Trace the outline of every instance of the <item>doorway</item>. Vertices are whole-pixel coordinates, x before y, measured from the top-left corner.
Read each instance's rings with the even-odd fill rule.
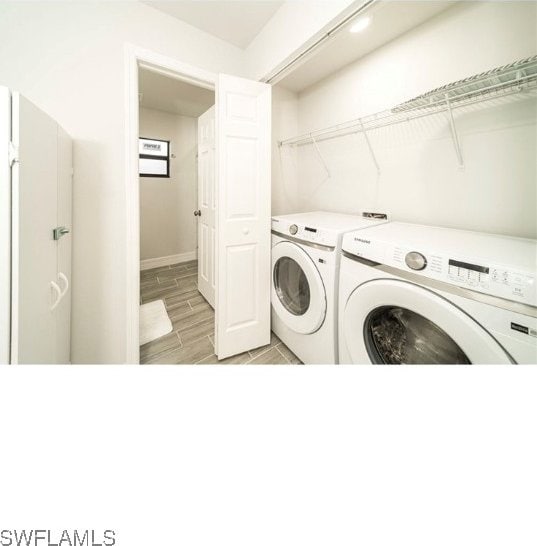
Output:
[[[214,353],[221,360],[270,344],[270,232],[271,158],[270,154],[271,88],[267,84],[224,74],[215,74],[127,44],[125,62],[126,142],[126,198],[127,206],[126,229],[127,277],[126,282],[126,339],[127,363],[140,363],[140,190],[139,95],[138,78],[140,70],[148,70],[215,92],[215,148],[214,152],[215,176],[214,282],[215,288],[214,317]],[[196,264],[183,262],[176,267],[194,268]],[[171,270],[172,263],[160,266]]]
[[[162,362],[166,354],[173,352],[173,359],[183,362],[196,362],[207,357],[215,358],[214,340],[215,332],[215,218],[216,208],[214,159],[215,151],[215,92],[141,67],[138,74],[139,82],[140,261],[140,363]]]

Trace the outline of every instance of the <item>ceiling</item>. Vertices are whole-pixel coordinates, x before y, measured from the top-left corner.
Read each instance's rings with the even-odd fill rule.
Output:
[[[214,0],[173,0],[163,1],[141,0],[146,4],[160,11],[185,22],[232,44],[240,48],[245,49],[284,2],[280,0],[260,0],[250,1],[234,0],[230,1]]]
[[[352,21],[343,28],[331,38],[314,54],[308,57],[303,63],[277,83],[293,91],[298,92],[312,85],[345,66],[355,61],[450,7],[454,4],[454,0],[443,1],[431,0],[425,1],[421,0],[391,1],[381,1],[372,5],[366,14],[372,19],[370,24],[364,31],[354,34],[349,32],[349,28],[356,21]]]
[[[215,103],[215,96],[213,91],[198,87],[171,77],[141,68],[139,72],[140,107],[150,108],[178,115],[198,117]]]

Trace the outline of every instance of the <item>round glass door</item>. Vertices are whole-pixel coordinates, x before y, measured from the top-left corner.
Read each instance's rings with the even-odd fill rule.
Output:
[[[366,347],[372,362],[378,364],[472,364],[467,356],[453,339],[437,325],[421,315],[413,311],[402,307],[392,306],[383,306],[370,312],[365,322],[364,331]]]
[[[357,287],[349,296],[345,305],[341,324],[342,338],[349,362],[360,364],[506,364],[514,362],[509,355],[493,336],[461,308],[440,293],[412,283],[394,278],[386,278],[367,281]]]
[[[285,325],[294,331],[301,334],[309,334],[318,330],[323,323],[326,315],[326,295],[322,278],[312,259],[305,250],[295,243],[284,241],[274,245],[272,249],[272,279],[271,302],[275,312]]]
[[[273,280],[275,289],[279,299],[283,306],[291,313],[296,316],[304,315],[307,311],[310,305],[310,287],[306,275],[303,270],[297,262],[291,258],[286,256],[278,259],[274,267]]]

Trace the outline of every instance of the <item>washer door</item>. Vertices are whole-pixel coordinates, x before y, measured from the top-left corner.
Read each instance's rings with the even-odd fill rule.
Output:
[[[348,299],[343,316],[344,339],[353,363],[396,364],[490,364],[513,363],[509,356],[492,336],[465,312],[435,292],[408,282],[388,279],[380,279],[367,282],[355,289]]]
[[[279,317],[289,328],[300,334],[309,334],[318,330],[323,323],[326,313],[326,297],[324,285],[320,274],[313,261],[304,250],[297,245],[287,241],[276,244],[272,249],[272,306]]]

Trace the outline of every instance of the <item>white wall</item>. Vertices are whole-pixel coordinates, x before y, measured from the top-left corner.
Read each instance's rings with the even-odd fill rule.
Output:
[[[278,147],[278,141],[297,135],[298,127],[298,95],[278,85],[272,87],[272,165],[271,169],[272,177],[272,215],[276,215],[292,213],[299,208],[300,202],[298,198],[297,160],[296,155],[287,147]]]
[[[197,210],[197,118],[175,115],[171,113],[141,107],[139,120],[140,136],[170,141],[170,153],[176,157],[170,157],[170,178],[140,177],[140,256],[141,260],[195,252],[197,247],[197,223],[192,211]]]
[[[394,126],[373,132],[370,136],[382,172],[378,179],[362,135],[352,135],[318,143],[333,175],[328,180],[311,144],[298,150],[299,180],[296,189],[300,198],[298,210],[322,209],[345,212],[374,208],[390,211],[396,220],[456,227],[522,236],[537,237],[536,204],[537,105],[534,99],[509,105],[495,106],[462,115],[456,115],[466,167],[464,171],[458,170],[448,126],[445,117],[426,118],[408,125]],[[384,109],[439,86],[534,54],[537,50],[537,5],[532,2],[480,2],[459,4],[298,95],[298,134],[352,119]],[[281,195],[284,190],[276,186],[272,194]]]
[[[124,362],[126,357],[126,295],[124,290],[126,274],[126,207],[124,159],[124,44],[128,42],[212,71],[244,75],[243,54],[241,50],[138,2],[0,2],[0,84],[19,91],[59,122],[74,138],[74,182],[72,358],[74,362]]]

